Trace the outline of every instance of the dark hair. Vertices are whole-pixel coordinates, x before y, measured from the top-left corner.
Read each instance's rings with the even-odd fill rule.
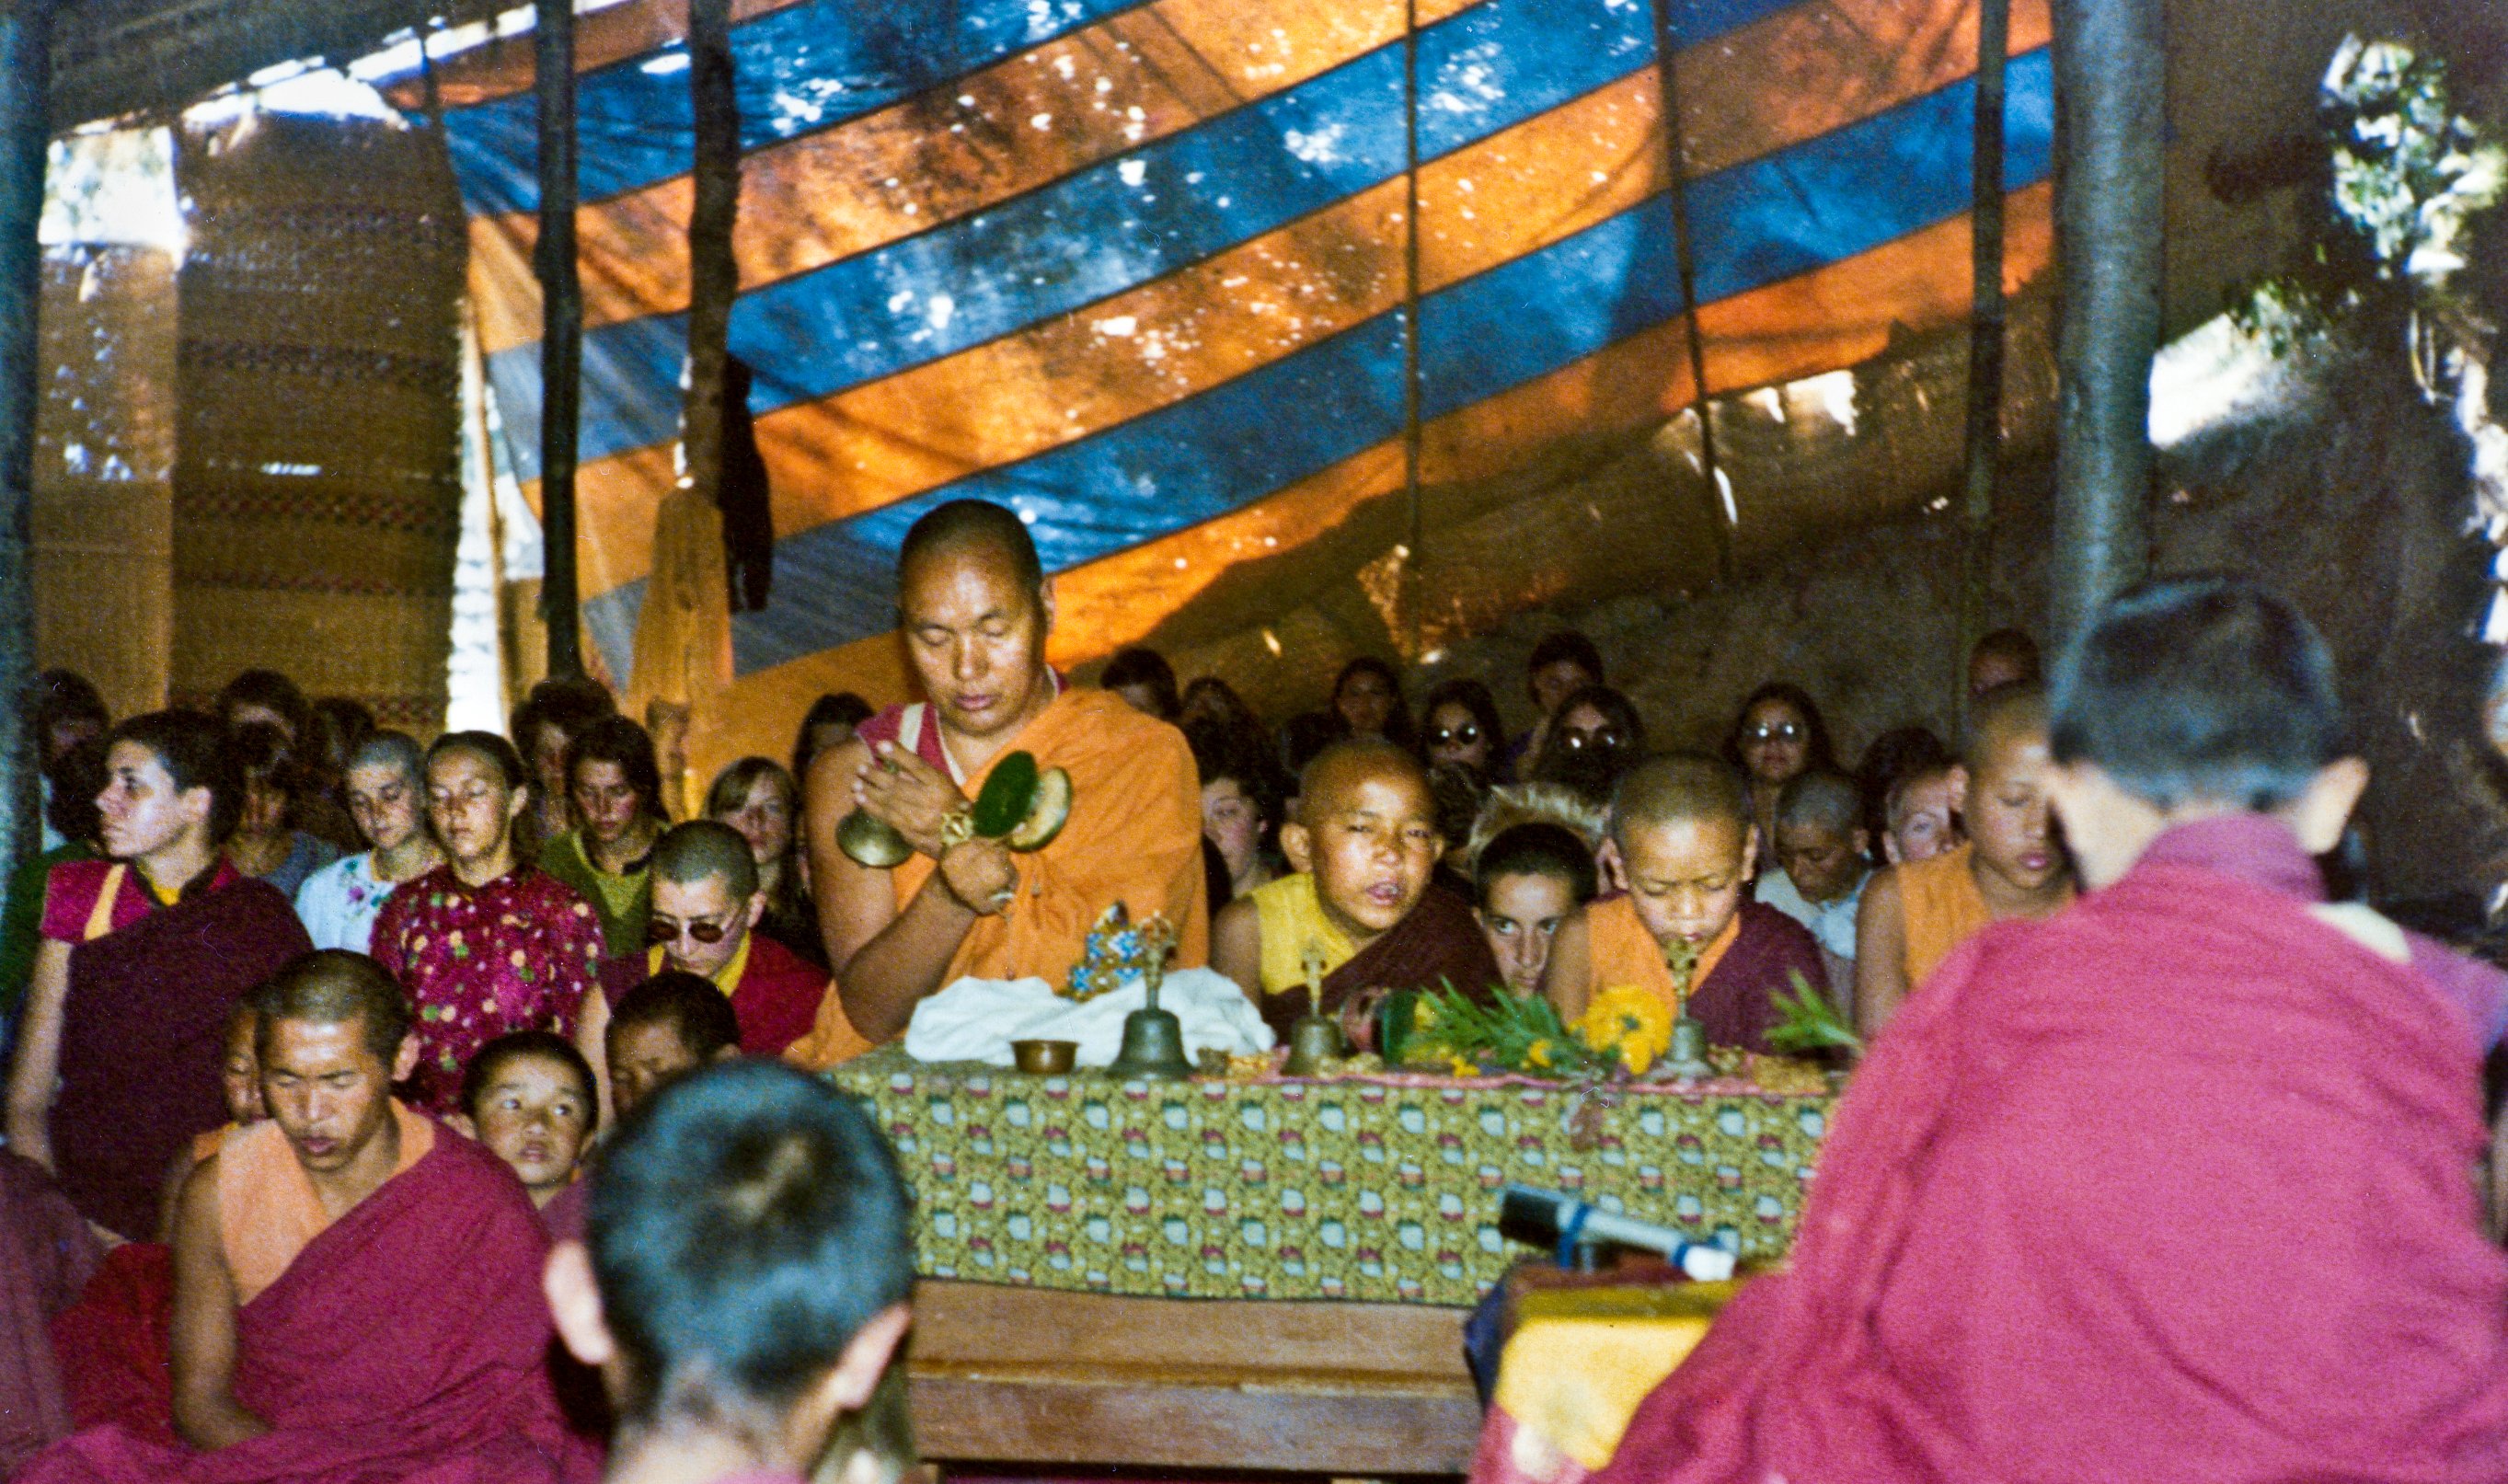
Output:
[[[111,725],[111,715],[95,686],[78,673],[64,669],[47,669],[38,675],[32,688],[35,735],[39,749],[49,749],[52,729],[65,722],[82,721],[93,723],[100,732]]]
[[[1347,724],[1338,708],[1341,696],[1351,681],[1361,674],[1374,674],[1384,682],[1390,693],[1388,716],[1383,734],[1386,740],[1405,748],[1413,747],[1415,741],[1412,718],[1405,702],[1402,684],[1398,673],[1388,661],[1373,655],[1362,655],[1348,661],[1337,675],[1333,685],[1327,709],[1341,734],[1346,734]]]
[[[1484,777],[1468,767],[1453,764],[1438,764],[1427,768],[1427,783],[1436,825],[1449,849],[1463,845],[1488,793]]]
[[[1907,725],[1885,731],[1866,747],[1854,773],[1863,796],[1864,824],[1872,839],[1879,840],[1888,829],[1888,808],[1894,793],[1904,780],[1950,765],[1954,760],[1948,745],[1926,725]]]
[[[544,726],[554,726],[571,741],[599,719],[616,714],[615,700],[606,688],[587,679],[550,679],[535,684],[524,702],[514,710],[508,728],[517,748],[528,753],[535,747],[537,731]]]
[[[288,799],[288,824],[293,827],[296,800],[315,786],[306,769],[298,763],[296,747],[282,730],[269,723],[248,723],[232,729],[229,743],[247,788],[256,783],[276,790]]]
[[[2344,719],[2332,651],[2312,625],[2287,601],[2251,579],[2222,575],[2198,575],[2147,582],[2110,602],[2058,662],[2049,701],[2049,747],[2056,761],[2093,763],[2128,792],[2164,811],[2196,799],[2263,811],[2299,798],[2324,766],[2345,755]]]
[[[1474,886],[1478,900],[1485,908],[1492,884],[1501,876],[1528,874],[1542,875],[1567,880],[1578,905],[1588,902],[1597,894],[1598,879],[1593,848],[1573,832],[1562,826],[1542,821],[1511,826],[1487,842],[1474,865]]]
[[[579,1050],[564,1037],[543,1029],[527,1029],[500,1035],[482,1046],[464,1068],[459,1092],[459,1105],[474,1122],[479,1116],[479,1103],[491,1088],[495,1077],[510,1061],[535,1057],[557,1061],[576,1077],[585,1100],[586,1133],[599,1127],[598,1086],[591,1068]]]
[[[1807,731],[1806,769],[1834,770],[1836,766],[1830,735],[1818,706],[1802,688],[1788,682],[1773,682],[1754,688],[1736,712],[1721,751],[1725,761],[1747,771],[1741,752],[1742,733],[1752,711],[1763,703],[1776,700],[1791,707],[1803,718]]]
[[[913,522],[900,545],[896,569],[902,583],[904,574],[919,562],[945,550],[970,545],[992,545],[1011,562],[1014,582],[1032,595],[1044,582],[1043,567],[1032,538],[1019,514],[1006,506],[976,499],[956,499],[938,505]]]
[[[1202,703],[1204,697],[1211,698],[1220,719],[1239,727],[1258,732],[1264,729],[1261,719],[1229,683],[1221,677],[1204,675],[1183,686],[1181,709],[1190,710]]]
[[[513,744],[498,733],[474,730],[442,733],[425,750],[419,778],[424,791],[433,762],[451,752],[467,752],[490,762],[498,772],[508,795],[523,792],[530,786],[532,776]],[[508,840],[517,866],[531,865],[537,857],[536,826],[532,811],[526,808],[508,826]]]
[[[1419,711],[1421,756],[1426,758],[1427,732],[1439,708],[1457,704],[1468,710],[1490,745],[1490,756],[1494,763],[1505,756],[1506,738],[1494,699],[1488,687],[1477,680],[1455,678],[1441,683],[1428,692]]]
[[[859,1331],[880,1313],[907,1301],[914,1275],[909,1199],[885,1140],[855,1100],[817,1078],[774,1061],[741,1059],[702,1068],[643,1100],[623,1121],[602,1162],[587,1212],[588,1243],[607,1322],[626,1365],[622,1414],[630,1421],[791,1404],[836,1363]]]
[[[1989,632],[1980,638],[1971,651],[1968,664],[1973,668],[1979,658],[1991,657],[2009,661],[2021,672],[2016,679],[2023,681],[2037,681],[2043,678],[2041,650],[2035,640],[2024,630],[2014,627],[2005,627]]]
[[[1263,838],[1270,839],[1283,821],[1286,786],[1281,773],[1259,737],[1250,737],[1232,725],[1204,720],[1185,726],[1186,741],[1196,763],[1199,783],[1204,787],[1224,780],[1236,782],[1254,806],[1264,826]]]
[[[311,704],[296,683],[281,673],[266,668],[249,668],[236,675],[215,696],[215,710],[220,721],[232,723],[235,709],[247,705],[268,709],[282,718],[291,740],[299,744],[314,744],[314,712]]]
[[[626,1028],[656,1024],[671,1024],[685,1049],[700,1061],[710,1060],[727,1048],[738,1049],[740,1029],[728,997],[707,978],[676,970],[653,975],[628,991],[611,1011],[609,1033],[613,1036]]]
[[[101,835],[101,817],[96,801],[111,780],[106,765],[107,745],[101,736],[90,738],[63,752],[42,770],[51,787],[45,805],[45,820],[60,835],[70,840],[95,842]]]
[[[1166,660],[1154,649],[1136,647],[1120,650],[1108,662],[1098,681],[1101,687],[1110,690],[1142,685],[1151,690],[1155,712],[1162,720],[1174,721],[1181,708],[1175,673]]]
[[[637,794],[640,811],[658,819],[664,818],[660,793],[660,776],[653,744],[645,727],[622,716],[613,715],[597,720],[573,736],[567,755],[566,777],[570,792],[586,762],[605,761],[619,766],[629,787]]]
[[[378,732],[379,724],[375,713],[364,703],[350,697],[326,696],[314,700],[312,704],[320,736],[322,761],[327,764],[345,768],[347,759],[368,738]]]
[[[1581,687],[1564,698],[1554,713],[1531,770],[1534,780],[1565,785],[1582,796],[1599,801],[1607,800],[1618,777],[1646,755],[1645,730],[1642,720],[1626,696],[1610,686],[1596,685]],[[1567,742],[1566,717],[1582,705],[1600,711],[1616,742],[1606,747],[1570,747]]]
[[[805,778],[818,750],[813,735],[821,725],[841,724],[857,728],[876,713],[869,703],[850,690],[836,693],[823,693],[811,704],[796,731],[793,752],[792,774],[796,779]]]
[[[1282,753],[1286,777],[1300,778],[1313,759],[1342,736],[1345,726],[1337,713],[1323,712],[1304,712],[1290,718],[1282,728]]]
[[[1562,661],[1574,662],[1592,678],[1591,684],[1601,685],[1607,679],[1599,649],[1588,636],[1574,630],[1558,630],[1545,636],[1535,644],[1527,662],[1528,677]]]
[[[366,1049],[388,1066],[414,1024],[410,1004],[399,983],[373,958],[344,949],[317,949],[293,958],[252,991],[248,1001],[259,1016],[255,1052],[266,1058],[276,1023],[286,1019],[327,1025],[359,1020]]]
[[[210,844],[221,845],[233,835],[243,806],[243,777],[224,725],[211,718],[188,711],[168,710],[140,715],[121,722],[107,736],[107,747],[127,742],[145,748],[157,758],[179,793],[204,787],[212,795],[207,826]]]

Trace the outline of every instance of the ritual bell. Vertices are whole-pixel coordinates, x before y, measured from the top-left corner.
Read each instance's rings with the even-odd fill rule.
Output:
[[[1325,1071],[1327,1062],[1347,1055],[1341,1027],[1332,1018],[1310,1012],[1292,1022],[1288,1039],[1289,1053],[1281,1071],[1286,1076],[1315,1076]]]
[[[1676,1081],[1702,1081],[1714,1078],[1717,1072],[1706,1057],[1707,1040],[1703,1025],[1685,1013],[1685,1009],[1672,1026],[1667,1054],[1663,1062],[1664,1075]]]
[[[1188,1081],[1196,1069],[1186,1054],[1180,1020],[1159,1006],[1165,957],[1175,944],[1175,930],[1162,914],[1156,914],[1139,926],[1143,950],[1144,1008],[1125,1016],[1118,1055],[1107,1070],[1118,1080]]]

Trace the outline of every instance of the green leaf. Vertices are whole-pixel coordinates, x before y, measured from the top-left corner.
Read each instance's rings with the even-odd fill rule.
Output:
[[[1864,1043],[1839,1016],[1826,994],[1813,990],[1799,971],[1789,975],[1794,992],[1789,997],[1782,986],[1769,989],[1771,1003],[1782,1018],[1781,1023],[1765,1031],[1766,1044],[1782,1052],[1806,1053],[1841,1047],[1860,1056]]]

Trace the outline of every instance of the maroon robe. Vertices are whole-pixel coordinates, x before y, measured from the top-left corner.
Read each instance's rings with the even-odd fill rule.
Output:
[[[2484,1150],[2477,1015],[2499,1002],[2497,980],[2472,1004],[2413,966],[2388,962],[2308,913],[2315,871],[2278,824],[2238,815],[2179,828],[2153,844],[2125,878],[2047,920],[2001,922],[1958,949],[1881,1035],[1836,1113],[1787,1272],[1746,1285],[1694,1354],[1644,1401],[1598,1484],[1789,1480],[2473,1481],[2508,1478],[2508,1258],[2482,1236],[2472,1173]]]
[[[39,1166],[0,1149],[0,1477],[10,1477],[27,1459],[68,1432],[72,1424],[47,1328],[51,1317],[74,1302],[100,1258],[100,1243]]]
[[[1792,976],[1799,974],[1813,992],[1826,998],[1828,980],[1817,939],[1801,924],[1781,911],[1754,901],[1743,901],[1737,910],[1740,925],[1733,940],[1690,997],[1687,1013],[1701,1023],[1711,1043],[1766,1053],[1765,1032],[1782,1020],[1771,998],[1774,991],[1790,991]]]
[[[1360,990],[1430,988],[1446,983],[1475,999],[1489,1001],[1503,979],[1477,919],[1461,899],[1431,882],[1411,911],[1321,982],[1321,1012],[1330,1016]],[[1302,987],[1264,997],[1261,1013],[1276,1033],[1285,1037],[1291,1024],[1308,1011],[1307,994]]]
[[[535,1210],[511,1171],[481,1146],[441,1129],[431,1153],[380,1188],[308,1244],[277,1281],[239,1311],[235,1397],[274,1429],[261,1437],[208,1454],[148,1440],[120,1426],[85,1430],[47,1452],[18,1477],[21,1484],[145,1484],[166,1479],[206,1484],[390,1484],[394,1481],[572,1484],[598,1473],[587,1448],[565,1434],[544,1364],[552,1331],[539,1282],[548,1243]]]
[[[221,1078],[226,1020],[238,1000],[313,945],[285,897],[263,881],[245,878],[192,893],[98,939],[71,946],[59,1059],[60,1086],[51,1112],[50,1134],[60,1186],[84,1215],[133,1242],[158,1236],[161,1190],[174,1159],[197,1135],[228,1122]],[[134,871],[123,890],[145,893],[148,888]]]
[[[831,986],[830,976],[780,944],[752,930],[746,966],[729,998],[740,1033],[741,1055],[775,1057],[813,1029],[822,1003]],[[626,994],[653,975],[650,950],[610,958],[602,969],[602,988],[613,1011]]]

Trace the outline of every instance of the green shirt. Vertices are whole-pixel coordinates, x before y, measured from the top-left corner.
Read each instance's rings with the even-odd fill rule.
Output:
[[[570,831],[549,840],[540,853],[539,868],[575,890],[593,909],[603,928],[607,954],[609,958],[641,953],[645,949],[650,902],[649,851],[628,873],[609,873],[594,865],[581,841],[579,831]]]

